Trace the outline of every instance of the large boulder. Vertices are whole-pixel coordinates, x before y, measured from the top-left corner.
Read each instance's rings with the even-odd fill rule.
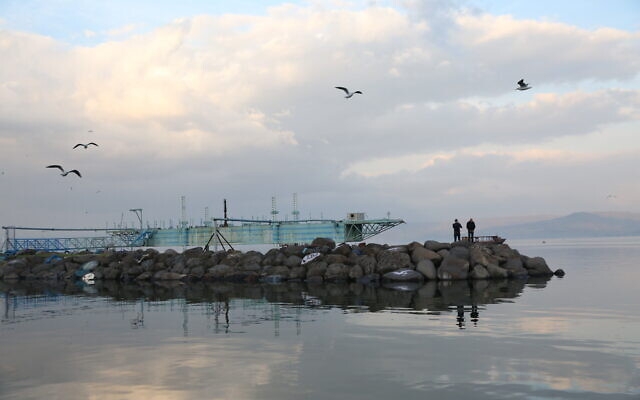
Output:
[[[343,255],[343,256],[347,257],[351,254],[352,250],[351,246],[349,244],[343,243],[335,247],[331,252],[332,254],[337,255]]]
[[[348,277],[352,280],[357,280],[364,276],[363,268],[359,265],[355,265],[350,267]]]
[[[461,259],[468,260],[469,260],[470,256],[470,251],[468,247],[462,246],[453,246],[449,251],[449,256],[453,256]]]
[[[524,261],[524,266],[527,270],[530,276],[550,276],[554,274],[554,273],[548,266],[544,258],[540,257],[523,257]]]
[[[451,247],[450,243],[444,243],[436,241],[431,240],[427,240],[424,244],[424,248],[437,252],[441,250],[447,250]]]
[[[336,244],[335,241],[329,238],[323,238],[317,237],[319,238],[315,238],[311,243],[310,246],[316,248],[321,248],[325,246],[328,247],[331,251],[331,249],[335,248]]]
[[[228,274],[232,272],[233,268],[225,264],[219,264],[215,266],[210,268],[209,268],[203,277],[205,279],[217,280],[222,279]]]
[[[339,281],[348,280],[349,276],[349,268],[347,265],[340,263],[329,264],[326,270],[324,278],[328,281]]]
[[[300,266],[302,259],[302,258],[296,255],[291,255],[285,260],[284,265],[289,268]]]
[[[448,255],[448,256],[444,258],[440,266],[437,271],[438,279],[443,280],[462,280],[468,278],[469,270],[469,261],[452,255]]]
[[[406,253],[402,251],[385,250],[377,254],[377,261],[376,272],[382,275],[382,274],[403,268],[407,268],[411,267],[411,260],[410,256]]]
[[[416,271],[420,272],[427,280],[437,280],[437,270],[434,263],[428,259],[423,259],[417,263],[416,267]]]
[[[322,261],[318,261],[320,262],[313,262],[307,265],[307,279],[314,277],[319,276],[323,278],[327,269],[327,263]]]
[[[477,264],[473,266],[469,275],[470,278],[473,279],[479,280],[484,279],[489,279],[490,275],[488,271],[483,265]]]
[[[422,246],[415,246],[411,252],[411,259],[414,264],[418,264],[422,260],[426,259],[430,260],[434,263],[439,262],[441,258],[435,251],[428,249]]]
[[[510,278],[520,278],[527,277],[528,273],[523,264],[521,257],[517,256],[518,257],[512,257],[507,259],[505,263],[500,266],[508,271]]]
[[[507,270],[501,267],[496,264],[490,264],[485,267],[491,278],[496,279],[501,279],[508,278],[509,274]]]
[[[238,264],[241,266],[246,265],[256,265],[254,264],[260,265],[264,257],[265,256],[261,253],[257,251],[248,251],[248,252],[241,256],[240,260]]]
[[[363,271],[364,276],[365,275],[369,275],[375,272],[377,263],[375,257],[371,255],[363,255],[358,257],[357,261],[357,265],[361,266]]]
[[[324,259],[328,264],[341,263],[346,264],[349,258],[342,254],[338,254],[334,253],[332,254],[328,254]]]

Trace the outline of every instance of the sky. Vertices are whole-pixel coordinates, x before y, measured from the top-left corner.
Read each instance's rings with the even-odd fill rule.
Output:
[[[221,217],[224,198],[231,218],[270,218],[273,197],[281,219],[292,219],[294,192],[301,218],[343,219],[350,212],[364,212],[368,218],[401,218],[411,224],[473,218],[477,220],[538,215],[564,215],[578,211],[640,212],[640,3],[634,0],[590,1],[304,1],[139,1],[1,0],[0,13],[0,225],[48,227],[101,227],[137,221],[130,209],[142,208],[145,225],[168,226],[181,218],[181,196],[185,198],[187,220],[197,225],[206,217]],[[45,168],[50,163],[81,171],[82,178]],[[347,100],[335,85],[364,92]],[[533,87],[525,92],[514,90],[521,78]],[[93,141],[100,147],[73,148],[74,144]]]

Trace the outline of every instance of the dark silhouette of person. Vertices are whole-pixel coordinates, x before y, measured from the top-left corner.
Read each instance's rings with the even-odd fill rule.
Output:
[[[471,217],[470,220],[466,223],[466,227],[468,232],[468,239],[470,243],[473,243],[474,241],[474,231],[476,227],[475,223]]]
[[[461,239],[461,230],[462,226],[459,222],[456,218],[453,224],[454,238],[454,242],[462,240]]]

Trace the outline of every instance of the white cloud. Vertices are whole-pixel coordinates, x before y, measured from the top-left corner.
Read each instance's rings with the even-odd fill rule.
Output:
[[[52,213],[74,215],[65,201],[68,190],[58,192],[41,170],[46,163],[69,161],[85,170],[86,195],[95,194],[99,181],[102,192],[122,193],[118,199],[100,202],[99,224],[123,202],[156,207],[147,214],[162,217],[173,211],[173,200],[148,199],[147,194],[162,186],[162,195],[174,199],[185,193],[201,204],[217,203],[221,196],[234,195],[238,209],[269,208],[271,194],[301,193],[301,208],[343,214],[346,209],[364,209],[375,216],[397,207],[395,214],[424,215],[425,200],[443,212],[452,207],[461,207],[471,199],[488,213],[532,213],[532,207],[548,213],[555,207],[548,190],[565,190],[568,181],[582,199],[593,186],[583,182],[583,171],[614,175],[618,189],[640,204],[640,194],[632,188],[633,177],[625,170],[640,150],[638,135],[640,108],[638,74],[640,63],[640,34],[612,29],[585,30],[557,22],[551,23],[471,12],[456,7],[410,2],[408,8],[334,6],[326,4],[272,6],[265,15],[204,15],[180,19],[144,34],[128,35],[139,27],[130,25],[111,40],[92,47],[71,47],[39,35],[0,30],[0,136],[3,177],[20,189],[2,195],[7,204],[32,196],[22,213],[0,214],[0,221],[38,214],[37,187],[50,188]],[[73,144],[90,138],[100,143],[99,151],[80,153],[70,151]],[[529,92],[514,92],[515,81],[523,77],[535,84]],[[347,100],[334,86],[363,90],[364,94]],[[586,82],[606,82],[608,87],[592,90]],[[494,207],[497,196],[509,207]]]

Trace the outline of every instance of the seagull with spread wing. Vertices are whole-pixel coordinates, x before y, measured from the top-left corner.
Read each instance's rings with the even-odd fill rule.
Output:
[[[59,169],[62,173],[61,172],[61,176],[66,176],[70,173],[74,173],[75,174],[79,177],[81,178],[82,176],[80,172],[76,169],[65,171],[63,167],[59,165],[50,165],[45,168],[55,168]]]
[[[73,148],[74,149],[78,147],[82,146],[86,149],[91,145],[98,147],[99,147],[98,144],[97,144],[93,142],[89,142],[91,143],[84,144],[80,143],[75,145]]]
[[[358,94],[362,94],[362,92],[358,90],[359,91],[350,92],[347,88],[343,87],[334,87],[337,89],[343,90],[346,94],[345,98],[351,98],[353,95]]]

